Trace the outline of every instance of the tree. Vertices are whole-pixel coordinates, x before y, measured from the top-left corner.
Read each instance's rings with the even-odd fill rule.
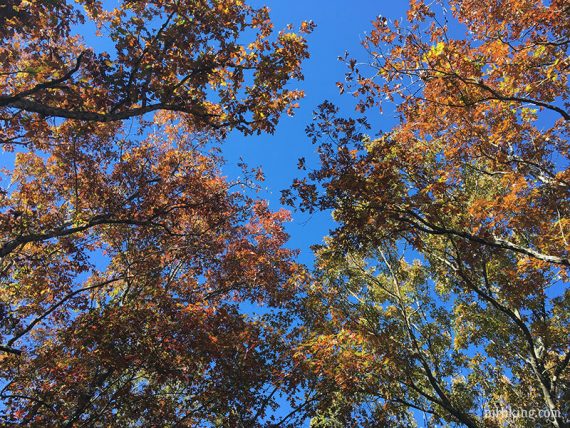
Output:
[[[107,123],[119,121],[159,110],[165,110],[185,113],[185,119],[198,127],[237,128],[247,133],[273,130],[281,112],[295,107],[294,101],[302,95],[300,91],[284,89],[284,85],[292,78],[301,79],[300,61],[308,56],[304,38],[292,32],[280,32],[276,39],[272,40],[272,25],[266,8],[252,9],[241,0],[159,1],[122,2],[121,6],[111,11],[104,10],[101,1],[89,0],[74,2],[84,6],[84,13],[64,0],[37,1],[11,0],[3,4],[0,14],[2,21],[0,56],[3,70],[1,83],[3,90],[0,100],[4,119],[3,142],[14,143],[24,137],[18,130],[36,133],[37,128],[46,126],[39,118],[54,117]],[[76,34],[78,30],[93,31],[96,25],[98,34],[105,35],[107,42],[101,41],[98,45],[111,44],[115,51],[95,52]],[[311,23],[304,23],[302,31],[311,31]],[[243,42],[252,36],[250,43]]]
[[[246,190],[251,182],[229,182],[220,173],[219,141],[233,128],[246,134],[272,131],[283,111],[291,111],[302,92],[283,88],[292,79],[301,79],[300,62],[308,56],[305,39],[289,30],[274,36],[266,8],[253,9],[240,0],[185,1],[125,1],[109,12],[99,1],[76,2],[11,0],[0,5],[0,121],[0,139],[5,151],[15,151],[13,165],[4,164],[0,205],[0,369],[3,424],[29,426],[262,426],[268,422],[280,396],[293,398],[302,380],[288,352],[296,336],[291,314],[304,281],[304,271],[294,260],[295,252],[284,248],[286,211],[272,212]],[[97,52],[77,33],[96,30],[108,52]],[[246,315],[242,309],[244,302],[268,307],[263,316]],[[295,424],[295,409],[282,425]],[[311,31],[311,25],[303,23],[302,32]]]
[[[364,64],[346,56],[349,72],[339,88],[358,97],[358,110],[367,116],[359,119],[344,118],[330,101],[320,107],[307,135],[318,145],[321,165],[284,192],[284,200],[305,210],[331,209],[338,226],[317,253],[317,275],[308,297],[305,317],[310,333],[298,355],[320,380],[320,411],[312,426],[411,426],[423,416],[425,422],[473,427],[522,426],[568,426],[570,415],[570,344],[568,271],[570,244],[568,145],[568,48],[570,32],[567,2],[528,0],[431,2],[412,0],[405,23],[378,17],[362,43],[371,57]],[[373,134],[371,123],[376,122],[376,112],[394,102],[400,122],[386,133]],[[535,412],[535,418],[509,419],[508,411]]]

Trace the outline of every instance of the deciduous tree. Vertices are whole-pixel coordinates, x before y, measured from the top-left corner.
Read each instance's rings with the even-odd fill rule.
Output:
[[[492,426],[568,426],[570,414],[570,349],[568,269],[569,257],[568,82],[569,6],[565,1],[509,0],[488,2],[453,0],[428,4],[414,0],[403,23],[378,17],[363,43],[371,58],[363,63],[346,57],[349,72],[339,88],[358,97],[358,108],[366,118],[345,120],[331,102],[322,105],[308,131],[320,153],[321,166],[296,182],[283,198],[291,203],[299,196],[301,209],[331,209],[338,226],[318,251],[318,276],[307,301],[307,321],[313,330],[299,356],[321,379],[321,391],[328,391],[314,426],[410,426],[422,416],[429,422],[473,427]],[[543,418],[507,420],[483,409],[549,410]],[[400,123],[385,133],[375,134],[370,123],[377,123],[378,108],[388,112],[393,104]]]
[[[271,212],[265,202],[256,200],[244,187],[252,183],[227,181],[220,172],[219,140],[233,128],[246,134],[272,131],[282,112],[291,110],[302,93],[284,87],[292,79],[301,79],[300,63],[308,55],[305,39],[289,30],[274,34],[267,9],[254,9],[240,0],[186,1],[124,1],[114,10],[105,10],[101,1],[12,1],[0,4],[0,137],[5,153],[0,200],[0,370],[3,425],[42,426],[260,426],[267,424],[279,397],[293,397],[300,381],[298,369],[287,353],[295,334],[287,308],[294,307],[304,275],[291,250],[284,249],[286,212]],[[242,308],[243,303],[266,306],[265,315],[247,315]],[[295,424],[295,410],[282,424]],[[99,36],[80,37],[88,31],[98,32]]]

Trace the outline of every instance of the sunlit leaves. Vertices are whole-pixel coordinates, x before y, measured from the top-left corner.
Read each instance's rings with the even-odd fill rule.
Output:
[[[308,275],[294,260],[296,252],[285,248],[287,211],[272,212],[266,203],[247,195],[263,172],[248,173],[243,182],[231,182],[221,174],[220,140],[233,128],[247,134],[273,131],[282,113],[292,114],[302,93],[288,84],[303,77],[299,66],[307,56],[307,41],[290,27],[275,33],[266,8],[254,9],[241,0],[114,2],[111,10],[106,2],[83,0],[75,2],[13,0],[0,5],[0,143],[6,151],[15,151],[14,162],[3,169],[0,205],[0,367],[3,425],[48,426],[262,426],[268,424],[280,399],[289,399],[292,406],[304,381],[290,354],[299,333],[292,314]],[[310,33],[314,24],[304,23],[298,33]],[[296,412],[282,424],[296,426]]]
[[[568,88],[567,84],[568,44],[567,7],[563,2],[515,1],[490,2],[466,1],[438,2],[411,1],[406,23],[378,17],[362,43],[370,56],[367,63],[344,56],[348,71],[344,82],[338,84],[341,92],[352,94],[358,101],[357,110],[370,120],[344,118],[330,102],[321,105],[308,132],[320,155],[321,167],[298,178],[283,199],[306,210],[331,210],[338,225],[318,254],[319,264],[307,311],[321,313],[321,318],[306,315],[312,329],[311,343],[317,348],[319,334],[335,345],[311,358],[343,364],[331,357],[367,349],[366,357],[385,362],[389,369],[367,366],[363,375],[374,371],[376,377],[353,377],[353,388],[362,394],[342,401],[344,414],[368,427],[356,416],[372,408],[365,421],[386,420],[379,416],[403,418],[412,407],[434,421],[476,427],[503,422],[479,417],[481,405],[563,409],[568,393],[568,350],[567,271],[570,264],[568,238]],[[376,123],[376,110],[395,111],[400,123],[381,135],[372,135],[366,122]],[[337,394],[330,382],[343,369],[335,366],[334,373],[321,372],[323,394]],[[323,399],[321,413],[327,416],[340,402]],[[563,426],[562,418],[544,422],[545,426]],[[420,258],[420,269],[411,259]],[[350,367],[359,368],[348,359]]]

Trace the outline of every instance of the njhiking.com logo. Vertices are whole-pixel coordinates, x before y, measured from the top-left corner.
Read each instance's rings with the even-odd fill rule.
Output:
[[[484,417],[486,418],[498,420],[515,420],[519,419],[538,420],[552,420],[561,418],[561,413],[559,410],[543,409],[532,409],[534,408],[527,409],[507,407],[492,406],[484,407]]]

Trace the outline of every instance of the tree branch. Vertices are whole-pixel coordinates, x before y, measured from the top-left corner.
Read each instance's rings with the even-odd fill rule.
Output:
[[[70,79],[79,69],[84,56],[86,52],[82,52],[78,57],[74,66],[60,78],[48,80],[48,81],[35,85],[33,88],[11,96],[0,96],[0,107],[4,106],[8,106],[28,96],[36,93],[42,90],[54,87]]]
[[[496,238],[491,239],[478,236],[469,233],[435,225],[409,209],[403,212],[413,217],[418,221],[415,221],[407,217],[399,216],[398,220],[403,221],[426,233],[437,235],[448,235],[455,236],[488,246],[501,249],[513,251],[517,253],[523,254],[549,263],[570,266],[570,259],[541,253],[530,248],[521,246],[504,239]]]
[[[13,354],[18,356],[22,354],[22,351],[11,347],[10,346],[0,345],[0,351],[7,353]]]
[[[116,277],[91,286],[85,287],[74,291],[70,293],[51,306],[51,307],[42,314],[33,320],[25,329],[15,336],[8,341],[8,346],[12,346],[15,342],[28,333],[38,324],[66,302],[77,295],[84,292],[103,287],[118,281],[125,278],[121,277]]]

